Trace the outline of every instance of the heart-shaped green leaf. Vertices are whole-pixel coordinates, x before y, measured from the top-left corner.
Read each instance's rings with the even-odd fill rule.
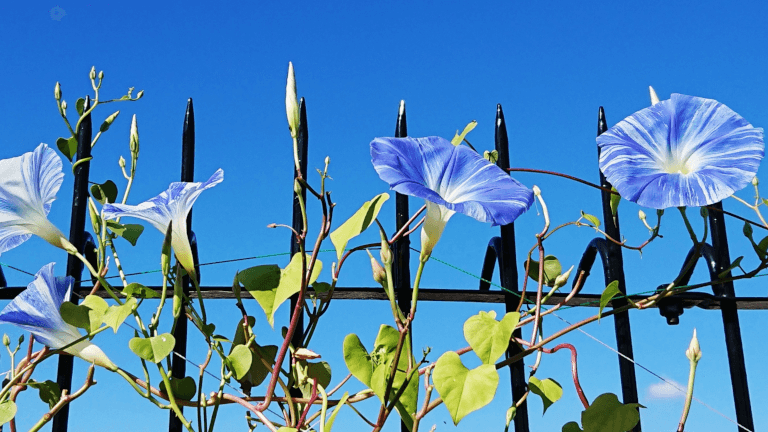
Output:
[[[7,423],[15,417],[17,410],[16,404],[13,401],[7,400],[0,403],[0,425]]]
[[[109,307],[103,317],[103,323],[113,328],[113,329],[116,334],[119,327],[132,312],[137,302],[135,298],[131,297],[122,305],[114,305]]]
[[[245,345],[237,345],[233,347],[232,352],[227,356],[228,366],[234,373],[236,380],[241,380],[250,369],[253,360],[251,352]]]
[[[562,267],[558,259],[551,255],[549,255],[544,258],[543,280],[544,284],[550,287],[554,287],[556,278],[562,273]],[[531,259],[528,271],[528,276],[532,278],[533,280],[538,282],[539,276],[539,262]],[[525,269],[525,262],[523,262],[523,269]]]
[[[389,198],[389,193],[383,193],[378,195],[371,200],[364,203],[362,207],[351,217],[330,234],[331,240],[336,249],[338,259],[340,260],[345,250],[347,243],[353,238],[365,231],[375,220],[382,206]]]
[[[81,116],[83,115],[85,104],[85,99],[83,98],[78,98],[76,102],[76,107],[77,113]]]
[[[636,403],[624,404],[620,403],[617,396],[610,393],[599,395],[588,408],[582,412],[581,420],[585,432],[625,432],[630,430],[636,426],[639,421],[639,415],[638,408],[643,406]]]
[[[579,427],[578,423],[572,421],[565,424],[562,428],[562,432],[583,432],[581,428]]]
[[[262,359],[266,360],[269,365],[274,365],[278,347],[273,345],[262,347],[256,344],[251,352],[251,364],[249,370],[237,381],[245,387],[252,386],[258,386],[263,382],[270,372]],[[241,319],[237,326],[235,335],[232,340],[233,347],[244,345],[245,341],[242,325],[243,320]],[[248,321],[251,328],[255,323],[255,318],[249,316]]]
[[[595,228],[599,227],[601,223],[599,219],[596,217],[590,214],[584,213],[586,212],[581,211],[581,217],[585,219],[592,224]]]
[[[506,351],[515,327],[519,321],[520,314],[516,312],[508,312],[500,322],[495,319],[496,315],[496,311],[485,312],[481,311],[478,315],[474,315],[467,320],[464,325],[464,337],[484,364],[494,364]]]
[[[302,260],[300,254],[295,254],[286,268],[281,270],[278,266],[271,265],[257,266],[239,272],[237,276],[237,283],[242,284],[249,293],[255,298],[266,314],[269,323],[274,329],[274,316],[276,311],[283,302],[300,291],[302,275]],[[316,260],[308,285],[314,283],[322,269],[322,261]]]
[[[603,310],[608,304],[616,295],[620,294],[619,288],[619,284],[618,280],[614,280],[607,286],[601,295],[600,301],[599,314],[600,315],[602,314]],[[599,323],[600,318],[598,318]]]
[[[88,295],[80,305],[76,305],[70,302],[66,302],[62,303],[60,310],[63,320],[67,323],[79,328],[85,329],[89,333],[99,328],[102,323],[103,317],[109,307],[105,300],[95,295]]]
[[[373,368],[370,357],[367,351],[356,334],[349,334],[344,338],[343,347],[344,360],[349,372],[369,388],[371,385],[371,376],[373,372]]]
[[[313,379],[317,379],[319,385],[322,385],[325,389],[330,383],[332,374],[330,365],[326,362],[315,362],[311,363],[301,359],[298,363],[304,369],[303,373],[309,378],[305,384],[299,387],[302,393],[303,397],[308,398],[312,396],[312,385]]]
[[[498,384],[499,376],[494,365],[482,365],[472,370],[467,369],[462,363],[458,353],[451,351],[442,355],[436,363],[432,377],[436,388],[456,425],[468,414],[485,406],[493,400]]]
[[[131,283],[121,291],[126,297],[144,298],[142,299],[157,298],[161,295],[156,291],[150,288],[138,283]]]
[[[196,394],[196,383],[194,379],[188,376],[181,379],[169,377],[171,387],[174,397],[178,399],[191,400]],[[163,392],[166,392],[165,382],[161,382],[158,389]]]
[[[43,382],[29,381],[27,385],[38,390],[40,399],[47,404],[48,404],[49,408],[53,408],[59,401],[61,396],[61,390],[58,384],[50,380],[47,380]]]
[[[540,380],[534,376],[529,377],[529,390],[533,393],[540,396],[543,402],[543,415],[549,407],[555,402],[561,398],[563,393],[562,388],[555,380],[549,378],[542,380]]]
[[[468,123],[460,135],[457,130],[453,139],[452,137],[451,143],[456,146],[460,145],[464,140],[467,134],[473,130],[477,126],[477,122],[478,121],[474,120]]]
[[[143,225],[133,224],[121,224],[114,221],[107,221],[106,223],[109,229],[115,234],[123,238],[128,241],[131,245],[135,246],[137,241],[139,237],[142,233],[144,229]]]
[[[157,364],[171,353],[175,345],[175,338],[170,333],[165,333],[160,335],[148,338],[133,337],[129,342],[129,348],[137,355],[143,359]]]
[[[114,203],[117,197],[118,193],[118,189],[115,183],[108,179],[105,183],[101,184],[93,184],[90,188],[91,196],[103,205],[103,204],[108,203]]]
[[[59,137],[56,142],[58,148],[65,157],[71,162],[73,158],[76,154],[77,148],[78,143],[76,137],[63,138]]]

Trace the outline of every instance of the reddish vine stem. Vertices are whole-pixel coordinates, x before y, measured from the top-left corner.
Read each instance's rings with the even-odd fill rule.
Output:
[[[312,390],[310,400],[306,406],[296,426],[300,428],[304,422],[311,406],[318,399],[317,384],[317,380],[315,377],[313,380]]]
[[[573,381],[578,395],[585,409],[589,408],[589,403],[580,384],[578,375],[577,364],[577,353],[576,349],[573,345],[566,343],[562,343],[551,349],[541,348],[543,352],[550,354],[554,353],[563,348],[567,349],[571,351],[571,366]]]

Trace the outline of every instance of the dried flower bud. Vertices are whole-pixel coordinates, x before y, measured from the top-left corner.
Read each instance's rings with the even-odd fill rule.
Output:
[[[301,360],[311,360],[320,358],[322,356],[308,349],[304,348],[298,348],[294,353],[294,358]]]

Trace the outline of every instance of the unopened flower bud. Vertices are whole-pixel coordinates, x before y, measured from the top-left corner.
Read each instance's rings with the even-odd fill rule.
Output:
[[[129,145],[133,160],[136,160],[139,153],[139,136],[136,115],[134,114],[132,121],[130,132],[130,136]]]
[[[755,176],[752,180],[751,182],[754,187],[757,187],[759,184],[759,180],[757,176]]]
[[[124,157],[120,156],[118,163],[121,168],[125,168],[126,164]]]
[[[169,223],[162,246],[161,253],[161,268],[164,275],[168,274],[170,270],[171,254],[172,228],[172,223]]]
[[[96,72],[95,67],[94,65],[90,71],[89,76],[89,77],[91,80],[95,80],[96,78]]]
[[[650,97],[652,105],[654,105],[660,102],[660,101],[655,91],[652,86],[649,86]]]
[[[106,132],[117,117],[119,115],[120,111],[116,111],[116,112],[107,117],[104,121],[100,127],[100,132]]]
[[[241,289],[239,281],[237,274],[236,274],[234,278],[232,287],[233,289],[233,294],[234,294],[238,304],[242,304],[241,295]]]
[[[646,213],[641,210],[639,210],[638,213],[639,218],[641,221],[645,221],[646,219]]]
[[[62,113],[65,117],[66,116],[67,104],[67,102],[66,101],[62,101],[61,104]]]
[[[661,217],[664,213],[664,209],[657,209],[657,211],[656,212],[658,217]]]
[[[692,362],[697,362],[701,359],[702,355],[697,337],[696,330],[694,329],[692,338],[689,347],[685,353],[687,358]]]
[[[743,234],[748,238],[752,238],[753,233],[753,229],[750,223],[749,222],[745,222],[743,229]]]
[[[706,218],[708,215],[708,211],[706,207],[701,207],[700,210],[700,215],[704,218]]]
[[[311,360],[321,358],[321,355],[314,352],[306,348],[297,348],[293,354],[294,358],[301,360]]]
[[[324,162],[327,167],[330,163],[330,157],[328,156],[327,155],[324,161]]]
[[[535,196],[539,196],[541,195],[541,191],[539,187],[535,185],[534,185],[532,189]]]
[[[88,196],[88,208],[93,230],[97,237],[100,233],[101,229],[101,219],[92,198]]]
[[[144,90],[142,90],[138,92],[135,98],[137,100],[142,98],[144,93]]]
[[[55,86],[54,93],[55,98],[57,101],[61,99],[61,87],[59,82],[57,82]]]
[[[295,138],[298,136],[298,129],[300,120],[299,113],[299,108],[297,100],[297,93],[294,70],[292,63],[289,62],[286,90],[286,110],[289,129],[292,137]]]
[[[370,258],[371,266],[372,268],[373,278],[375,281],[383,286],[386,284],[387,278],[386,271],[367,249],[366,250]]]
[[[18,339],[18,344],[20,345],[24,342],[25,338],[24,334],[21,334]]]
[[[104,72],[102,71],[100,71],[98,75],[99,80],[103,80],[104,76]]]
[[[6,334],[4,334],[3,337],[3,345],[7,346],[6,347],[10,346],[10,339],[8,335]]]
[[[570,275],[572,270],[573,270],[574,266],[571,266],[568,270],[568,271],[562,274],[558,275],[555,279],[554,285],[554,289],[557,289],[567,284]]]

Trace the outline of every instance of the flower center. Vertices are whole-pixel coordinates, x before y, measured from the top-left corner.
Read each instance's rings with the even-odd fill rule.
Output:
[[[675,158],[669,158],[663,163],[662,167],[662,171],[672,174],[677,174],[677,173],[685,175],[689,174],[692,170],[691,164],[690,164],[688,159],[682,160]]]

